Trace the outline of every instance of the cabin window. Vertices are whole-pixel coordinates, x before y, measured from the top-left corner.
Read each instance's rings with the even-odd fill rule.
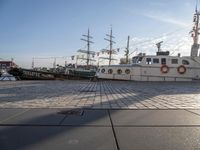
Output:
[[[118,69],[117,72],[118,74],[122,74],[122,70],[120,69]]]
[[[161,64],[165,65],[166,63],[166,58],[161,58]]]
[[[154,64],[158,64],[159,63],[159,59],[158,58],[154,58],[153,61]]]
[[[143,58],[144,57],[139,57],[138,62],[138,63],[142,63],[141,62]]]
[[[178,59],[171,59],[171,64],[178,64]]]
[[[125,72],[126,74],[130,74],[130,69],[126,69]]]
[[[146,58],[146,64],[148,64],[148,65],[152,63],[151,60],[151,58]]]
[[[189,61],[185,60],[182,60],[182,64],[185,65],[189,65]]]
[[[108,74],[112,74],[113,72],[112,68],[111,70],[110,68],[108,71]]]
[[[105,69],[103,69],[102,68],[101,73],[105,73]]]

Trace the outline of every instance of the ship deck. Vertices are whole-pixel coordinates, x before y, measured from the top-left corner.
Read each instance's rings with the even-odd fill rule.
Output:
[[[84,80],[67,80],[65,81],[28,81],[0,82],[0,149],[9,150],[16,149],[36,150],[53,149],[63,149],[74,150],[85,149],[118,150],[144,150],[149,149],[158,150],[181,149],[179,150],[200,149],[200,82],[144,82],[122,81],[104,81],[92,82]]]

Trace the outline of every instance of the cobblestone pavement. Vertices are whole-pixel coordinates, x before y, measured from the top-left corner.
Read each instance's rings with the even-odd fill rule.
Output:
[[[144,82],[122,81],[103,81],[93,82],[87,81],[68,80],[64,81],[28,81],[6,82],[0,82],[0,108],[79,108],[112,109],[200,109],[200,82]]]

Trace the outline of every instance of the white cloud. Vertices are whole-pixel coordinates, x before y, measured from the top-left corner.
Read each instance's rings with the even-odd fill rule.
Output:
[[[164,6],[166,5],[166,1],[151,1],[150,0],[149,5],[156,7],[155,6],[159,7]]]
[[[138,51],[133,54],[137,54],[141,52],[144,53],[145,53],[148,55],[155,55],[155,54],[157,50],[156,43],[162,41],[163,41],[161,48],[164,51],[170,51],[171,56],[172,55],[176,55],[179,53],[181,53],[182,56],[189,56],[190,54],[191,47],[192,43],[192,38],[188,37],[189,36],[185,36],[182,34],[174,34],[176,35],[165,36],[158,38],[153,38],[149,37],[141,38],[135,37],[131,40],[131,44],[130,46],[132,51],[138,48]]]
[[[152,19],[166,23],[172,24],[180,27],[186,27],[191,23],[184,21],[180,20],[176,18],[162,14],[158,12],[156,13],[149,13],[141,14],[144,16]]]

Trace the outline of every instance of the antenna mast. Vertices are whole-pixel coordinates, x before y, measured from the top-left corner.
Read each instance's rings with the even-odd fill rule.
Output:
[[[128,36],[127,45],[125,52],[126,60],[126,64],[128,64],[129,58],[129,46],[130,36]]]
[[[34,69],[34,56],[32,59],[32,69]]]
[[[78,52],[83,53],[87,54],[86,55],[86,59],[82,58],[78,58],[81,59],[82,59],[86,60],[87,68],[89,66],[89,62],[92,61],[96,61],[94,59],[90,59],[90,55],[93,55],[94,57],[95,53],[94,51],[90,51],[90,44],[95,43],[90,40],[94,37],[90,36],[90,32],[88,27],[88,31],[87,35],[83,35],[81,36],[86,37],[86,39],[82,38],[81,40],[87,42],[87,50],[81,50],[83,49],[78,50]]]
[[[194,26],[191,32],[191,36],[193,37],[193,44],[191,50],[191,55],[192,57],[196,57],[198,55],[199,43],[198,45],[199,36],[200,32],[199,34],[199,28],[200,30],[199,25],[199,19],[200,13],[197,8],[197,3],[196,6],[194,17],[194,19],[193,17]]]

